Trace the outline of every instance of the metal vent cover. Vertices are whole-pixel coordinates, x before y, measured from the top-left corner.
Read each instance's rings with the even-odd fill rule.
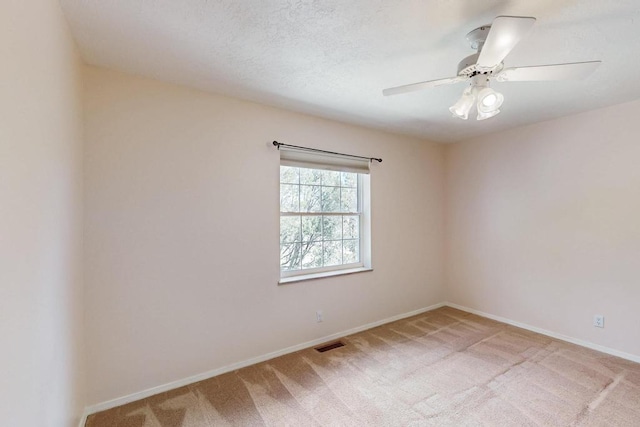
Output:
[[[341,341],[338,341],[326,344],[325,344],[321,346],[313,348],[317,351],[321,353],[328,351],[345,346],[345,344]]]

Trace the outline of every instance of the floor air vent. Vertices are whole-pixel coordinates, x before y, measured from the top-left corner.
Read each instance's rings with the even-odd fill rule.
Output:
[[[345,346],[344,342],[338,341],[336,342],[331,343],[318,347],[316,347],[315,350],[321,353],[331,350],[341,347]]]

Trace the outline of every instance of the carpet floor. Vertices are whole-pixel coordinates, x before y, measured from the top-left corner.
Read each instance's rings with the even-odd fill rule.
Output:
[[[345,346],[322,353],[310,348],[92,415],[87,420],[86,427],[169,427],[258,426],[640,426],[640,364],[604,354],[444,306],[436,310],[371,329],[343,338]]]

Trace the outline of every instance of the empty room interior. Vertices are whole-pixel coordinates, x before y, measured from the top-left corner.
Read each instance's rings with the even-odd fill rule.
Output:
[[[0,337],[0,425],[33,427],[394,426],[640,426],[640,115],[640,5],[636,0],[472,1],[459,0],[389,1],[184,0],[3,0],[0,16]]]

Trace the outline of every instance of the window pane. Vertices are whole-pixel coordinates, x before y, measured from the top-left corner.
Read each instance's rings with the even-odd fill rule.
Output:
[[[300,269],[300,243],[281,244],[280,247],[281,250],[280,257],[281,270],[295,270]]]
[[[322,216],[306,216],[302,218],[302,242],[314,242],[322,240]]]
[[[301,216],[280,216],[280,242],[281,244],[301,241]]]
[[[341,208],[340,208],[342,212],[358,212],[358,198],[357,189],[346,188],[342,188],[341,201]]]
[[[299,212],[299,186],[290,184],[280,184],[280,212]]]
[[[323,216],[323,240],[338,240],[342,239],[342,216]]]
[[[340,187],[328,187],[322,186],[322,211],[327,212],[339,212],[340,206]]]
[[[297,184],[299,183],[299,169],[295,167],[281,166],[280,169],[280,183],[284,183]]]
[[[301,250],[302,252],[302,262],[301,264],[302,268],[313,268],[322,267],[322,241],[317,243],[312,243],[302,244]]]
[[[323,170],[322,173],[322,185],[325,186],[340,186],[340,182],[341,178],[340,176],[341,172],[335,171]]]
[[[359,239],[359,216],[343,216],[343,238],[346,239],[352,238]]]
[[[328,267],[338,267],[344,264],[356,264],[361,262],[360,245],[362,240],[360,235],[361,219],[359,202],[360,176],[356,173],[296,167],[280,166],[280,210],[282,214],[280,218],[280,258],[281,270],[289,275],[302,273]]]
[[[342,247],[341,241],[324,241],[323,244],[323,248],[324,266],[338,265],[342,264]]]
[[[300,184],[317,185],[321,185],[322,171],[314,169],[300,168]]]
[[[343,240],[343,264],[355,263],[359,262],[359,240]]]
[[[321,186],[300,185],[300,212],[321,212]]]
[[[343,172],[341,174],[341,183],[342,187],[347,187],[356,188],[357,186],[357,174],[355,173]]]

